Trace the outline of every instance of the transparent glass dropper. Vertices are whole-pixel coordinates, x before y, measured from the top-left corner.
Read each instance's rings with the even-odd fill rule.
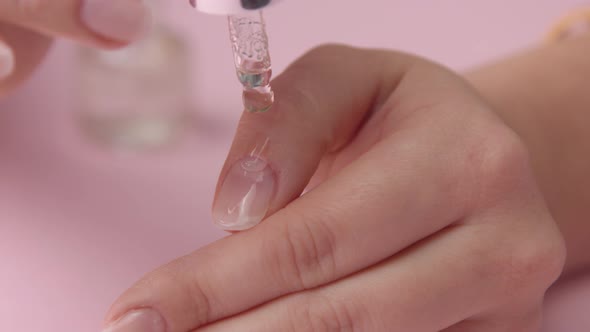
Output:
[[[233,50],[237,76],[243,87],[243,101],[245,109],[250,112],[266,112],[271,108],[274,101],[274,94],[270,85],[272,74],[268,37],[266,32],[264,18],[260,10],[238,15],[230,15],[228,18],[230,34],[230,38]]]
[[[246,110],[250,112],[266,112],[271,108],[274,102],[274,94],[270,85],[272,73],[268,39],[264,19],[260,9],[269,4],[271,0],[241,0],[241,7],[247,11],[227,16],[237,76],[243,87],[243,103]],[[193,7],[197,8],[197,0],[188,0]],[[208,2],[209,6],[214,3]]]

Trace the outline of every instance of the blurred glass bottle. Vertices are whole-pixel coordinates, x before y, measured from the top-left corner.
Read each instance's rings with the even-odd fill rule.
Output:
[[[79,69],[79,117],[83,131],[93,140],[116,149],[135,150],[143,150],[164,147],[178,138],[185,130],[190,117],[190,73],[188,59],[188,48],[183,38],[168,27],[162,19],[161,11],[166,2],[159,0],[150,0],[154,21],[152,30],[141,40],[123,49],[109,51],[81,48],[77,54]]]

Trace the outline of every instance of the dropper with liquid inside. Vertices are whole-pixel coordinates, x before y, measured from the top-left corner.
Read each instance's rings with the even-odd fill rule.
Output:
[[[246,14],[232,15],[228,16],[230,35],[233,50],[237,76],[243,87],[243,103],[246,110],[250,112],[266,112],[272,107],[274,100],[274,94],[270,85],[270,81],[272,76],[271,61],[269,50],[269,44],[262,12],[258,10]]]

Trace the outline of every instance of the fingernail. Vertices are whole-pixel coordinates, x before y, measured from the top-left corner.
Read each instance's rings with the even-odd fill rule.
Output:
[[[106,327],[102,332],[165,332],[165,324],[163,319],[156,311],[149,309],[142,309],[140,310],[132,311],[125,315],[123,317]]]
[[[260,223],[268,211],[275,188],[275,175],[266,161],[256,156],[251,156],[238,161],[230,170],[225,178],[213,207],[213,217],[218,225],[224,230],[233,231],[238,231],[248,229]]]
[[[83,0],[81,10],[81,19],[88,28],[101,36],[123,42],[131,42],[141,38],[148,29],[151,22],[151,13],[148,7],[145,5],[144,0]]]
[[[14,54],[11,48],[7,45],[0,41],[0,80],[6,79],[13,73],[15,65],[15,61]]]

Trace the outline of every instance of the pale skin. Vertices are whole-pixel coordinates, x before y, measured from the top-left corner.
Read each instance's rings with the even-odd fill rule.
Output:
[[[358,49],[337,45],[317,47],[299,59],[273,82],[278,104],[267,114],[244,113],[220,180],[235,161],[251,153],[253,147],[269,139],[264,154],[280,178],[266,219],[257,227],[225,238],[154,271],[122,295],[109,310],[104,324],[114,332],[255,331],[367,331],[534,332],[540,327],[543,295],[560,275],[578,271],[590,265],[590,249],[586,240],[590,234],[590,182],[585,170],[590,169],[590,100],[585,83],[590,75],[590,35],[531,50],[461,76],[424,59],[392,51]],[[37,20],[26,27],[56,35],[74,36],[99,46],[115,46],[118,42],[105,40],[83,31],[68,31]],[[22,60],[13,79],[0,86],[4,93],[24,79],[42,56]],[[131,313],[134,320],[148,316],[151,325],[134,326],[124,315]],[[49,39],[35,33],[41,51]],[[313,189],[299,197],[311,180]]]

